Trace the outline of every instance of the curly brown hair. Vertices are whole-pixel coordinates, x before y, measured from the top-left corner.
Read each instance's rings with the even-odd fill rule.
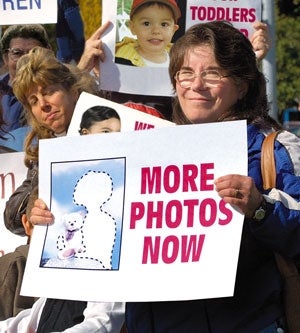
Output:
[[[266,91],[266,81],[264,75],[260,72],[252,45],[246,36],[237,29],[233,27],[231,23],[223,21],[216,21],[212,22],[196,24],[187,30],[185,34],[175,42],[170,51],[170,59],[169,74],[175,92],[176,86],[175,74],[182,67],[186,54],[195,47],[201,45],[208,45],[212,49],[218,64],[234,81],[238,85],[245,82],[248,86],[248,90],[244,97],[223,114],[217,121],[246,119],[248,123],[256,123],[263,127],[267,127],[270,125],[269,108]],[[179,124],[191,123],[186,117],[180,105],[177,97],[175,96],[173,108],[173,121]]]

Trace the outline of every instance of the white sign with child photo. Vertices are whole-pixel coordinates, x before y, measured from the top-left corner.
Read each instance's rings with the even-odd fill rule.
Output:
[[[78,99],[67,134],[72,136],[88,134],[94,134],[94,132],[86,131],[88,127],[97,122],[106,121],[105,125],[101,130],[97,129],[99,133],[108,132],[131,131],[143,130],[169,126],[175,126],[175,124],[160,117],[160,113],[155,109],[145,105],[128,102],[124,105],[84,92],[83,92]],[[114,125],[111,125],[112,120],[108,119],[115,119]]]
[[[102,22],[109,21],[113,24],[103,37],[106,60],[100,64],[101,70],[101,79],[100,86],[102,90],[115,91],[124,93],[144,95],[147,91],[147,95],[158,96],[173,96],[173,90],[168,72],[169,54],[173,42],[191,26],[197,23],[218,20],[224,20],[229,21],[246,35],[250,37],[254,31],[253,27],[254,21],[261,21],[261,0],[237,0],[233,1],[215,0],[164,0],[156,2],[145,0],[113,0],[102,2]]]
[[[228,122],[197,125],[170,126],[142,131],[111,132],[105,135],[64,136],[55,140],[47,139],[40,141],[39,195],[46,203],[55,217],[55,222],[48,226],[34,226],[21,294],[55,298],[97,301],[156,301],[193,299],[232,296],[233,294],[243,221],[243,215],[222,200],[214,189],[214,180],[225,173],[247,174],[247,138],[245,121]]]

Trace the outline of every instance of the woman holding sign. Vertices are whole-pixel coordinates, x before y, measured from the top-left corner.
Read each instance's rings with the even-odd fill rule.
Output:
[[[39,139],[60,137],[66,135],[74,110],[75,105],[82,91],[98,94],[98,88],[93,77],[74,66],[62,64],[55,56],[51,50],[36,46],[19,60],[16,75],[13,84],[14,91],[18,99],[26,109],[28,119],[31,126],[31,131],[27,137],[25,148],[25,162],[28,167],[28,177],[16,190],[7,202],[5,213],[6,228],[16,234],[24,235],[24,228],[21,227],[19,219],[27,203],[29,194],[38,183],[39,145]],[[125,304],[121,302],[87,302],[58,299],[48,299],[40,298],[32,307],[21,312],[14,318],[10,318],[0,323],[0,331],[21,332],[30,331],[34,332],[57,331],[61,332],[69,328],[74,332],[96,332],[103,331],[119,333],[124,321]],[[103,131],[103,115],[101,116],[102,126],[97,126],[91,131],[90,125],[95,125],[93,120],[81,125],[89,130],[87,134],[108,132],[107,127]],[[154,109],[130,103],[127,105],[142,112],[158,116]],[[120,115],[109,113],[109,119],[112,115],[117,121],[109,126],[109,131],[120,131]],[[48,212],[52,220],[52,212]]]
[[[273,252],[267,249],[269,244],[264,239],[264,231],[260,227],[277,212],[273,202],[266,203],[268,209],[265,213],[265,220],[256,221],[256,212],[268,197],[262,196],[259,160],[260,145],[264,136],[259,130],[275,127],[276,123],[269,119],[264,77],[257,69],[255,54],[251,44],[245,36],[228,24],[221,22],[214,22],[193,27],[172,47],[170,69],[171,78],[177,94],[174,107],[174,121],[179,124],[201,123],[227,120],[248,119],[249,125],[249,151],[252,157],[249,161],[249,177],[234,175],[224,176],[216,181],[216,189],[225,201],[238,207],[246,215],[245,228],[242,244],[235,295],[233,298],[191,301],[185,302],[129,303],[127,307],[127,324],[129,332],[166,332],[259,333],[266,333],[266,328],[277,325],[277,319],[282,318],[282,309],[279,297],[275,297],[280,289],[280,279],[273,258]],[[36,224],[53,223],[53,216],[41,199],[34,208],[32,222]],[[294,229],[298,226],[299,214],[291,223]],[[283,145],[280,158],[287,160],[286,152]],[[290,194],[289,199],[296,203],[300,199]],[[283,138],[286,143],[291,138],[285,133]],[[292,173],[290,176],[295,183],[300,183]],[[279,201],[278,206],[280,211],[285,209]],[[295,241],[295,254],[300,251]],[[273,226],[272,230],[269,242],[273,242]]]
[[[126,303],[126,324],[129,333],[199,332],[204,333],[276,333],[281,324],[284,313],[281,296],[282,288],[282,280],[274,259],[274,250],[286,256],[293,258],[300,254],[300,166],[299,159],[300,139],[285,130],[278,135],[275,145],[275,154],[277,177],[277,188],[270,191],[263,191],[260,164],[261,146],[266,134],[278,128],[277,123],[268,116],[268,103],[266,93],[266,80],[257,67],[256,57],[251,44],[247,38],[227,22],[212,22],[193,26],[171,48],[169,73],[176,93],[173,111],[173,119],[178,124],[196,124],[246,119],[248,135],[248,176],[233,174],[223,176],[215,180],[215,189],[225,202],[234,206],[245,215],[237,272],[235,288],[233,297],[171,302],[162,302]],[[182,286],[189,283],[188,275]]]
[[[98,89],[94,79],[87,73],[79,71],[77,67],[64,65],[57,59],[51,50],[37,46],[20,59],[17,66],[17,72],[13,84],[14,92],[26,110],[28,119],[31,126],[31,131],[27,137],[25,147],[25,163],[28,168],[28,177],[14,193],[7,204],[6,214],[7,228],[18,235],[25,235],[24,228],[21,229],[19,218],[27,204],[29,194],[38,183],[38,140],[44,138],[54,138],[65,135],[71,120],[77,100],[81,92],[84,91],[96,94]],[[11,318],[0,323],[0,331],[21,332],[30,331],[34,332],[57,331],[63,331],[68,328],[75,326],[74,331],[79,332],[95,332],[110,326],[112,331],[119,333],[124,320],[124,303],[102,303],[49,299],[40,298],[31,308],[20,312],[16,318]],[[41,315],[47,320],[39,320]],[[11,214],[15,214],[13,218],[8,218]]]

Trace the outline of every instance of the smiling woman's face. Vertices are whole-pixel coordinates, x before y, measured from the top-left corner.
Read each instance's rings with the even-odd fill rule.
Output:
[[[31,111],[39,124],[51,130],[56,134],[60,134],[66,132],[70,123],[74,110],[78,95],[77,93],[67,91],[63,88],[61,84],[54,84],[44,88],[41,86],[34,86],[31,90],[27,96],[27,100],[31,108]]]
[[[190,87],[191,88],[182,88],[177,81],[176,84],[176,91],[181,108],[187,118],[193,123],[203,123],[214,122],[218,120],[220,116],[230,109],[237,101],[243,97],[247,89],[244,84],[236,85],[232,78],[228,77],[222,77],[217,85],[213,87],[206,85],[199,75],[197,75]],[[198,74],[205,70],[217,70],[222,76],[227,74],[218,64],[215,58],[212,48],[208,45],[202,44],[187,51],[184,61],[181,68]]]

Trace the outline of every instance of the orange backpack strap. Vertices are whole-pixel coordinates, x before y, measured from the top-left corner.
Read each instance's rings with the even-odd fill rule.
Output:
[[[276,139],[276,138],[281,131],[277,131],[271,133],[267,135],[263,142],[261,150],[261,168],[263,184],[263,188],[266,190],[277,187],[276,186],[276,171],[274,153],[274,143]]]

